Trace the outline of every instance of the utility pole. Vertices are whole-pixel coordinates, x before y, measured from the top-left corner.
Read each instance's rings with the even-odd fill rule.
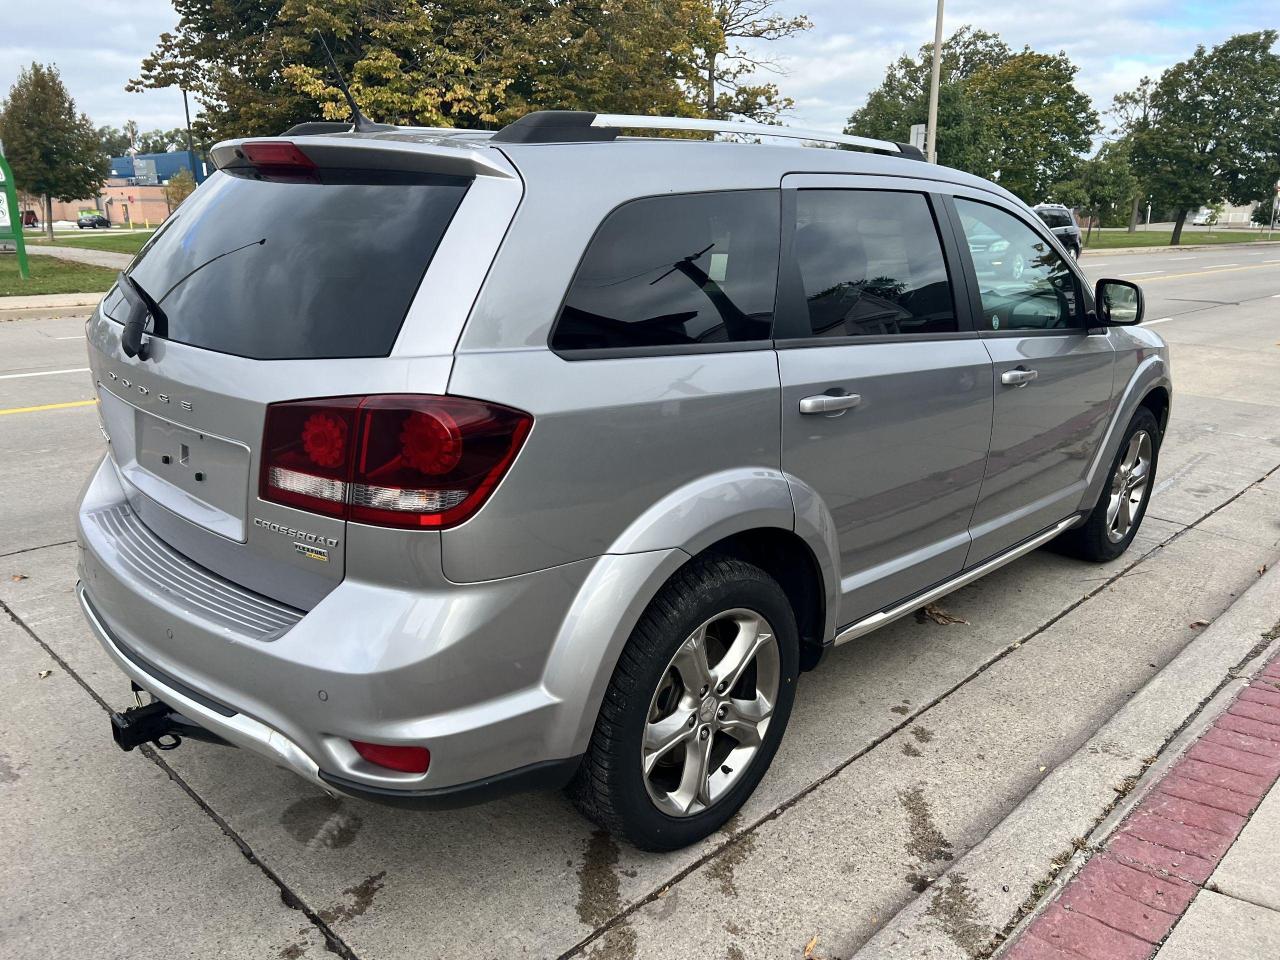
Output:
[[[935,31],[932,52],[931,81],[929,98],[927,132],[927,158],[930,163],[937,163],[937,119],[939,92],[944,0],[938,0],[935,24]]]
[[[191,128],[187,91],[182,87],[182,93],[184,105],[184,112],[186,123],[186,136],[189,160],[193,181],[199,184],[199,178],[197,174],[196,165]]]

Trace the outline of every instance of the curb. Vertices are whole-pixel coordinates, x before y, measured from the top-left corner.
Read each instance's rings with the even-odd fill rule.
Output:
[[[1144,794],[1090,858],[1022,928],[1000,956],[1005,960],[1144,960],[1159,949],[1224,858],[1257,807],[1280,778],[1280,652],[1272,649],[1264,666],[1250,682],[1233,690],[1226,707],[1196,725],[1199,731],[1174,761],[1146,786]]]
[[[929,890],[903,907],[855,954],[859,960],[967,960],[990,956],[1035,921],[1101,843],[1152,788],[1157,774],[1167,769],[1247,684],[1246,676],[1280,650],[1280,640],[1260,640],[1261,631],[1271,630],[1280,614],[1280,574],[1270,571],[1252,584],[1208,627],[1180,651],[1064,761],[1054,768],[1003,820],[932,883]],[[1048,953],[1051,960],[1086,960],[1073,944],[1074,954]]]

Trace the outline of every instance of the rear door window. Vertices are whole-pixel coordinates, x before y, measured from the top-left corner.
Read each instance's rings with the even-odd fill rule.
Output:
[[[808,336],[824,338],[952,333],[960,330],[949,277],[929,201],[922,193],[841,189],[805,189],[798,191],[793,254],[807,304]]]
[[[389,354],[418,286],[471,180],[464,178],[398,172],[324,169],[304,178],[272,179],[250,174],[218,172],[196,191],[162,227],[128,272],[157,301],[167,317],[167,330],[153,332],[174,341],[219,352],[258,359],[370,357]],[[123,323],[129,309],[118,290],[103,305],[108,316]]]
[[[779,192],[763,190],[663,196],[630,201],[613,211],[602,224],[585,253],[552,334],[551,344],[559,352],[649,348],[656,352],[709,345],[767,341],[771,335],[779,241]]]

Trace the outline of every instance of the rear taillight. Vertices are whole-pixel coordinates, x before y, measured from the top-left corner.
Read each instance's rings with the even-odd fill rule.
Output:
[[[269,405],[267,412],[260,479],[261,499],[357,522],[394,527],[439,529],[459,524],[477,512],[510,466],[531,426],[533,418],[518,410],[466,398],[412,395],[389,395],[300,401]]]
[[[258,140],[260,141],[247,141],[241,144],[239,149],[244,158],[256,167],[280,170],[291,169],[302,171],[311,171],[316,169],[316,165],[297,145],[290,141]]]

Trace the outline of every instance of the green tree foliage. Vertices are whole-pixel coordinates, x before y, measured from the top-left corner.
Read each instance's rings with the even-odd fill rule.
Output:
[[[108,170],[106,159],[101,153],[98,134],[87,116],[77,112],[75,103],[62,83],[57,67],[34,63],[21,71],[7,98],[0,106],[0,138],[19,189],[26,193],[43,197],[45,229],[52,240],[52,200],[74,201],[95,195],[104,182]]]
[[[1157,199],[1178,209],[1171,245],[1179,244],[1187,213],[1219,202],[1247,203],[1269,192],[1280,168],[1280,58],[1273,50],[1280,35],[1274,29],[1233,36],[1209,51],[1200,45],[1191,57],[1166,71],[1151,90],[1147,120],[1133,135],[1133,156],[1136,169]]]
[[[108,126],[97,127],[97,134],[103,155],[109,157],[123,156],[132,151],[138,153],[160,153],[186,149],[186,131],[182,128],[167,130],[138,131],[136,121],[128,121],[125,129]]]
[[[1056,201],[1075,207],[1089,219],[1090,236],[1094,220],[1103,226],[1118,225],[1128,216],[1130,203],[1138,188],[1137,181],[1131,170],[1127,143],[1105,143],[1095,156],[1079,163],[1072,178],[1056,186],[1052,192]]]
[[[101,153],[108,158],[121,156],[125,155],[132,145],[128,135],[121,129],[107,125],[98,127],[96,132],[100,143]]]
[[[1271,227],[1275,204],[1275,195],[1273,194],[1257,204],[1251,215],[1252,222],[1261,226],[1267,227]]]
[[[705,116],[722,119],[742,117],[759,122],[777,122],[780,113],[793,107],[793,100],[782,96],[776,84],[756,82],[756,71],[780,72],[776,61],[742,46],[742,41],[753,44],[787,38],[812,28],[812,22],[804,15],[791,17],[774,12],[777,0],[711,0],[693,7],[702,15],[694,36],[694,76],[689,79],[690,85],[701,93],[701,106]]]
[[[1068,177],[1079,153],[1087,148],[1099,122],[1088,98],[1074,86],[1076,68],[1064,54],[1040,54],[1028,48],[1015,53],[998,36],[964,26],[943,43],[939,91],[938,162],[995,180],[1032,203],[1046,197],[1052,185]],[[901,141],[908,139],[911,124],[926,123],[932,44],[925,44],[915,58],[904,56],[890,66],[883,82],[851,117],[846,132]]]
[[[180,85],[194,94],[203,107],[201,140],[277,132],[305,119],[345,119],[349,112],[324,58],[317,31],[328,39],[340,68],[362,108],[372,119],[400,124],[493,127],[537,108],[591,109],[608,112],[701,114],[693,84],[699,64],[695,41],[708,44],[709,0],[603,0],[589,4],[542,0],[332,0],[174,0],[180,23],[172,33],[164,33],[129,89]]]

